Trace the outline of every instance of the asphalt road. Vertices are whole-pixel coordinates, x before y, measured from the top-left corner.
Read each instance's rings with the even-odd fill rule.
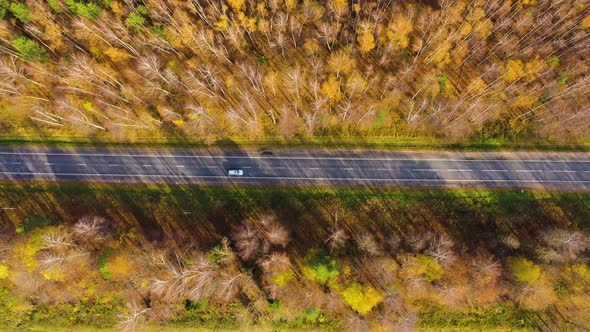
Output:
[[[265,185],[277,184],[296,185],[321,185],[375,187],[471,187],[536,188],[567,190],[590,190],[590,153],[542,153],[506,152],[502,153],[430,152],[404,152],[311,150],[250,151],[134,149],[48,148],[0,148],[0,181],[35,181],[145,183]],[[227,176],[227,170],[232,168],[243,169],[244,176]]]

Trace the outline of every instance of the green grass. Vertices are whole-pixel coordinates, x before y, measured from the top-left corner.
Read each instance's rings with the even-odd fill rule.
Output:
[[[486,138],[456,143],[450,143],[442,139],[427,137],[346,137],[315,137],[259,140],[226,139],[211,141],[176,138],[158,140],[152,139],[137,139],[130,141],[120,141],[102,138],[97,139],[69,137],[0,137],[0,146],[45,146],[68,147],[150,148],[208,148],[206,147],[255,149],[264,148],[304,148],[308,149],[323,148],[339,148],[350,149],[359,148],[382,149],[409,149],[432,150],[471,151],[537,150],[542,151],[590,151],[590,142],[571,143],[571,144],[553,142],[548,140],[514,141],[503,139]]]

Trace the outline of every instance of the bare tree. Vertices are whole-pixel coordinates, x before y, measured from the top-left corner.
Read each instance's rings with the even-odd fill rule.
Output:
[[[541,236],[543,240],[546,244],[546,248],[540,248],[539,251],[541,258],[544,258],[549,261],[553,260],[566,261],[575,260],[579,255],[590,247],[590,239],[587,234],[580,231],[561,229],[557,228],[546,231]]]
[[[90,215],[80,218],[78,221],[73,227],[73,234],[81,240],[86,241],[101,241],[105,239],[107,235],[108,221],[104,218],[99,216]]]
[[[456,258],[453,252],[452,248],[454,244],[448,235],[444,234],[439,235],[434,237],[425,253],[431,256],[437,260],[440,264],[445,265],[449,265],[453,263]]]
[[[338,226],[338,216],[339,215],[335,214],[335,218],[334,225],[330,229],[330,235],[325,241],[330,249],[330,252],[344,247],[345,243],[347,242],[350,237],[344,229]]]
[[[376,256],[381,254],[381,250],[375,238],[372,234],[368,233],[364,233],[355,237],[355,240],[359,249],[364,253],[371,256]]]
[[[118,326],[122,332],[133,332],[137,330],[138,326],[143,320],[145,315],[151,308],[142,308],[134,302],[127,304],[127,313],[120,313],[118,316],[119,319]]]

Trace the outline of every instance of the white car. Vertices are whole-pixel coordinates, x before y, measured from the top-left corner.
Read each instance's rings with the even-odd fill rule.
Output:
[[[243,170],[241,169],[228,169],[228,173],[227,171],[228,176],[243,176],[244,174]]]

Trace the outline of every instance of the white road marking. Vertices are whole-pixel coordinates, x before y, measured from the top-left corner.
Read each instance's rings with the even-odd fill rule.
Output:
[[[79,163],[76,165],[81,166],[86,166],[86,164],[84,163]]]
[[[455,159],[433,158],[367,158],[345,157],[291,157],[269,156],[232,156],[192,155],[161,155],[139,154],[118,154],[96,153],[76,153],[36,152],[0,152],[0,155],[28,155],[51,156],[74,156],[119,157],[137,157],[160,158],[196,158],[219,159],[273,159],[296,160],[332,160],[383,161],[448,161],[471,162],[519,162],[517,163],[528,162],[563,163],[590,163],[590,160],[559,160],[537,159]]]
[[[145,164],[141,166],[145,167],[152,167],[152,165],[148,164]]]
[[[182,165],[176,165],[177,168],[183,168],[186,166]]]
[[[48,165],[52,165],[52,163],[46,162],[43,164]]]
[[[114,167],[119,166],[119,164],[109,164],[109,166]]]
[[[344,168],[344,170],[353,170],[353,168]]]
[[[578,171],[568,170],[554,170],[549,172],[560,173],[575,173]]]
[[[537,172],[539,173],[544,171],[542,170],[514,170],[514,172],[530,172],[535,173],[533,172]]]
[[[208,168],[216,168],[219,166],[205,166]]]
[[[246,169],[250,169],[253,167],[249,166],[244,166],[241,168]]]
[[[317,168],[313,167],[315,168],[310,168],[308,169],[315,170],[319,170],[319,168]]]
[[[389,169],[381,168],[377,170],[383,171],[387,171]]]
[[[481,171],[484,172],[510,172],[510,170],[501,170],[489,169],[485,169]]]
[[[448,183],[459,182],[466,182],[483,183],[488,182],[499,183],[503,182],[532,183],[590,183],[590,180],[544,180],[540,179],[534,180],[489,179],[419,179],[397,178],[333,178],[319,177],[315,178],[303,177],[286,177],[264,176],[245,176],[243,177],[233,177],[232,180],[247,179],[264,179],[287,180],[306,180],[329,181],[368,181],[391,182],[444,182]],[[0,174],[9,175],[30,175],[41,176],[48,175],[52,176],[97,177],[99,178],[104,177],[132,178],[137,177],[168,178],[186,178],[225,179],[229,180],[230,178],[226,176],[205,175],[157,174],[148,175],[140,174],[111,174],[89,173],[54,173],[32,172],[18,172],[0,171]]]
[[[20,165],[23,163],[19,162],[12,162],[9,164],[16,165]]]
[[[439,169],[412,169],[412,171],[439,171]]]
[[[473,172],[473,170],[471,169],[447,169],[444,171],[455,172]]]

